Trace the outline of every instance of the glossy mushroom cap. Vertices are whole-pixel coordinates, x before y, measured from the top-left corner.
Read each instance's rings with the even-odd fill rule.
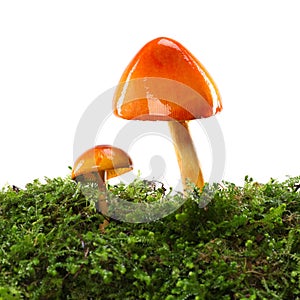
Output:
[[[123,174],[132,170],[133,168],[131,159],[126,152],[121,149],[114,147],[110,145],[99,145],[90,149],[85,152],[75,161],[71,176],[72,179],[76,179],[80,176],[86,177],[92,177],[92,174],[96,174],[102,172],[106,172],[106,180]]]
[[[203,66],[186,48],[176,41],[165,37],[161,37],[151,41],[144,46],[136,55],[125,70],[116,89],[113,102],[113,108],[115,115],[125,119],[152,120],[175,120],[179,121],[188,120],[199,118],[209,117],[222,110],[221,98],[218,90],[213,80]]]

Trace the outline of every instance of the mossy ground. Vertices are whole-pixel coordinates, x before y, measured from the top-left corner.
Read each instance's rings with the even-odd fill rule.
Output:
[[[80,186],[68,178],[46,179],[45,183],[35,181],[19,191],[11,187],[4,187],[0,194],[0,299],[142,299],[300,299],[300,199],[299,186],[300,178],[290,178],[284,182],[273,180],[260,185],[247,176],[243,188],[227,182],[208,188],[211,198],[204,209],[201,194],[196,190],[190,192],[182,206],[170,215],[155,222],[136,224],[111,220],[104,235],[100,233],[99,226],[104,219],[95,209],[95,205],[83,194]],[[161,198],[165,191],[161,188],[156,188],[138,179],[129,186],[110,186],[111,192],[129,201],[154,201]]]

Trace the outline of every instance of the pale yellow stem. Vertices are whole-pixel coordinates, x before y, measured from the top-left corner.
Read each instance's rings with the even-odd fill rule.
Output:
[[[202,189],[204,185],[204,181],[199,161],[193,143],[189,130],[188,125],[188,121],[184,121],[180,122],[173,121],[168,123],[171,135],[174,145],[178,163],[181,174],[181,178],[184,190],[188,190],[188,186],[186,184],[187,179],[201,189]]]
[[[106,178],[106,172],[104,171],[99,171],[100,180],[98,180],[98,188],[99,192],[98,203],[98,208],[102,215],[107,216],[108,210],[108,205],[106,199],[106,187],[105,182]],[[99,228],[102,233],[106,232],[105,231],[105,228],[108,226],[109,222],[109,221],[105,219],[102,224],[99,225]]]

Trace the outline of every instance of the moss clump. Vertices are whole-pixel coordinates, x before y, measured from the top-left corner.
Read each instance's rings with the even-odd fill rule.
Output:
[[[170,215],[154,222],[138,224],[111,221],[104,234],[99,233],[99,225],[104,219],[84,195],[80,186],[67,178],[46,179],[46,183],[35,181],[19,191],[10,187],[4,188],[0,194],[0,299],[168,299],[300,299],[300,195],[298,190],[300,178],[291,178],[284,182],[272,180],[265,184],[259,184],[247,177],[243,188],[227,182],[208,188],[209,200],[203,209],[203,196],[196,189],[190,193],[182,206]],[[128,186],[121,185],[108,187],[113,193],[131,201],[160,199],[165,191],[138,180]]]

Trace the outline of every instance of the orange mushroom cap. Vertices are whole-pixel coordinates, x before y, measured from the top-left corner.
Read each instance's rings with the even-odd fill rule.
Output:
[[[115,91],[113,102],[113,108],[115,115],[125,119],[152,120],[175,120],[180,121],[208,117],[222,110],[221,98],[218,90],[213,80],[202,64],[183,46],[176,41],[165,37],[161,37],[153,40],[146,44],[136,55],[126,68]]]
[[[93,173],[106,172],[106,180],[120,175],[133,170],[132,161],[128,154],[120,148],[114,147],[110,145],[98,145],[86,151],[75,161],[71,176],[72,179],[75,179],[80,176],[88,176]]]

